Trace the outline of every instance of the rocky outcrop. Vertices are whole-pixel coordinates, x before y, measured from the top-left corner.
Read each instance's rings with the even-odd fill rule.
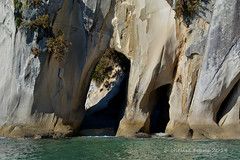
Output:
[[[5,0],[0,2],[1,14],[0,18],[1,24],[0,29],[1,35],[0,46],[2,59],[0,60],[2,65],[0,71],[1,75],[2,74],[0,82],[0,106],[1,110],[0,115],[0,126],[4,125],[6,126],[14,124],[15,122],[19,123],[23,123],[32,122],[31,116],[31,108],[33,101],[33,95],[35,82],[38,75],[40,71],[40,64],[39,60],[34,58],[34,57],[31,53],[31,44],[35,42],[36,39],[33,39],[32,43],[27,45],[27,37],[23,30],[17,30],[15,25],[14,8],[13,2],[9,0]],[[10,131],[4,129],[3,134]],[[14,126],[12,129],[9,128],[9,130],[14,130]]]
[[[124,54],[131,59],[131,66],[129,79],[128,96],[127,104],[125,114],[120,124],[117,134],[119,136],[132,136],[143,127],[149,115],[151,108],[149,105],[150,101],[150,93],[159,87],[172,82],[175,60],[176,34],[175,27],[174,12],[166,1],[152,0],[154,1],[133,1],[129,0],[123,2],[119,1],[116,5],[115,16],[113,20],[114,29],[113,40],[113,47],[118,51]]]
[[[192,23],[188,28],[181,20],[178,21],[177,34],[179,44],[177,49],[178,61],[175,78],[173,84],[169,102],[170,106],[169,115],[170,113],[170,120],[165,131],[175,137],[181,138],[185,138],[190,137],[192,132],[189,126],[188,119],[189,112],[195,90],[195,88],[197,81],[199,70],[201,66],[203,57],[205,51],[208,31],[209,27],[209,19],[204,16],[198,16]]]
[[[237,92],[237,83],[239,80],[239,61],[238,36],[239,29],[234,28],[239,25],[238,21],[239,15],[237,12],[239,6],[238,1],[226,2],[220,1],[210,1],[207,5],[204,3],[200,10],[199,15],[188,29],[179,29],[185,37],[186,41],[184,44],[185,48],[180,47],[180,55],[185,52],[186,56],[180,56],[177,72],[170,99],[170,121],[168,124],[166,132],[176,137],[187,138],[185,137],[201,138],[205,137],[210,138],[239,138],[239,133],[238,126],[239,120],[237,120],[236,116],[229,116],[231,110],[233,106],[239,108],[237,100],[239,96]],[[226,117],[231,119],[235,119],[235,122],[232,121],[224,126],[223,124]],[[177,36],[181,42],[182,36]],[[202,8],[209,8],[203,12]],[[212,19],[209,15],[213,12]],[[235,114],[239,114],[236,108]],[[230,68],[234,68],[230,72]],[[231,107],[227,107],[231,103]],[[233,102],[230,101],[234,98]],[[212,4],[215,4],[214,8]],[[207,14],[201,14],[205,12]],[[232,24],[229,26],[226,24]]]
[[[182,17],[187,15],[175,15],[176,1],[168,0],[74,0],[42,1],[36,6],[27,5],[27,1],[21,0],[22,4],[14,4],[9,0],[2,0],[0,4],[0,49],[2,56],[0,60],[2,65],[0,69],[0,136],[19,137],[54,137],[70,135],[74,133],[82,135],[98,135],[105,134],[121,136],[135,136],[152,134],[159,131],[175,137],[184,138],[240,138],[239,117],[240,101],[239,97],[240,63],[240,2],[236,0],[228,1],[220,0],[200,1],[193,17]],[[130,71],[115,78],[111,76],[103,81],[114,85],[103,88],[104,84],[100,84],[101,87],[94,87],[94,92],[88,92],[94,70],[104,53],[109,52],[124,56],[125,64]],[[65,53],[60,61],[52,54],[48,53],[47,43],[49,38],[57,35],[60,30],[63,34],[64,40],[68,45]],[[43,14],[49,15],[49,29],[36,27],[32,29],[27,24]],[[119,70],[117,64],[113,71]],[[40,54],[32,54],[39,50]],[[19,24],[22,17],[23,25]]]
[[[240,14],[239,16],[240,2],[238,1],[228,1],[217,0],[215,4],[213,15],[211,22],[211,26],[209,30],[208,38],[207,43],[200,74],[198,79],[194,96],[191,108],[189,120],[190,126],[193,129],[194,137],[205,136],[205,137],[214,138],[220,137],[232,138],[224,135],[225,134],[218,125],[217,118],[218,120],[217,114],[219,110],[221,105],[240,78],[239,69],[240,71],[240,62],[239,33],[240,31],[239,26]]]
[[[48,14],[53,18],[53,31],[62,30],[66,40],[70,44],[69,51],[64,58],[64,61],[59,63],[53,56],[41,54],[38,58],[31,53],[32,46],[36,46],[40,48],[46,44],[46,37],[40,37],[39,33],[35,31],[35,38],[29,40],[29,35],[25,34],[32,31],[24,28],[15,29],[14,5],[12,1],[4,0],[1,4],[1,20],[2,24],[1,28],[3,36],[1,45],[1,49],[6,51],[1,60],[4,66],[0,71],[4,75],[6,72],[6,77],[1,78],[1,96],[0,106],[2,111],[0,117],[1,121],[1,125],[4,125],[3,129],[9,126],[29,125],[44,128],[44,126],[37,123],[43,119],[47,119],[45,123],[51,123],[50,130],[43,130],[46,132],[52,132],[59,121],[62,125],[65,134],[67,129],[67,133],[72,131],[68,126],[75,128],[79,127],[84,116],[84,106],[87,93],[91,78],[91,74],[99,58],[108,46],[112,33],[112,27],[111,22],[113,15],[114,1],[67,1],[59,1],[41,2],[39,8],[31,10],[31,8],[25,8],[24,11],[30,15],[37,13],[47,12],[44,9],[48,10]],[[28,2],[22,1],[24,4]]]

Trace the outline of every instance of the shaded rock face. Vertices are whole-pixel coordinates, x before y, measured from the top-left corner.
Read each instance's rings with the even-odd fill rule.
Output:
[[[171,86],[172,85],[164,85],[153,91],[152,92],[150,98],[152,108],[150,114],[149,121],[150,119],[149,129],[149,133],[164,133],[167,125],[169,121],[169,108],[170,106],[169,101],[169,97]]]
[[[123,116],[126,104],[127,99],[128,79],[129,79],[130,61],[123,54],[115,52],[115,57],[111,58],[117,58],[117,62],[115,62],[115,66],[111,66],[114,68],[110,73],[110,76],[104,80],[100,86],[96,86],[90,89],[88,93],[88,97],[86,103],[86,113],[81,126],[79,133],[80,135],[101,136],[115,136],[119,125],[119,123]],[[91,80],[93,84],[96,83],[95,80]]]
[[[112,30],[111,20],[113,15],[113,2],[107,1],[110,3],[102,2],[105,4],[95,1],[69,1],[65,0],[62,7],[58,12],[53,26],[53,31],[62,30],[66,39],[70,43],[69,52],[65,57],[63,62],[59,63],[53,58],[47,61],[42,64],[42,72],[38,78],[35,93],[35,102],[33,105],[33,112],[42,112],[44,113],[49,112],[54,113],[59,117],[63,117],[65,123],[78,128],[84,116],[85,109],[84,108],[86,96],[88,89],[92,71],[97,63],[99,57],[104,53],[105,49],[109,46]]]
[[[105,135],[130,136],[145,135],[162,132],[175,137],[184,138],[240,138],[239,117],[240,111],[239,86],[240,74],[240,28],[240,2],[236,0],[229,1],[219,0],[201,1],[194,17],[191,17],[190,25],[186,25],[181,17],[175,17],[175,0],[73,0],[43,1],[38,9],[24,7],[22,15],[29,20],[48,11],[51,24],[51,32],[56,34],[60,29],[63,33],[65,40],[69,43],[68,51],[64,56],[62,61],[57,61],[53,55],[43,53],[38,56],[32,54],[32,49],[36,47],[47,52],[46,43],[48,38],[46,30],[32,30],[22,27],[18,28],[15,22],[18,18],[12,0],[2,0],[0,4],[0,45],[1,61],[0,74],[0,136],[19,137],[54,137],[64,136],[74,133],[78,135]],[[101,87],[96,87],[93,96],[86,101],[94,69],[101,58],[107,50],[124,55],[129,72],[122,74],[118,80],[109,79],[104,80],[115,84],[108,90],[100,91]],[[27,1],[22,0],[23,4]]]
[[[1,41],[1,51],[5,51],[2,61],[4,64],[0,71],[2,75],[6,73],[6,77],[1,77],[1,87],[0,104],[1,110],[0,121],[3,127],[1,128],[3,135],[10,135],[15,126],[36,126],[42,128],[43,132],[53,132],[58,131],[67,134],[79,126],[84,116],[84,105],[91,77],[91,73],[99,59],[109,45],[110,39],[113,31],[111,23],[114,12],[114,1],[97,1],[93,0],[75,1],[52,1],[44,3],[44,8],[48,8],[50,18],[53,17],[53,31],[62,30],[66,41],[70,43],[69,50],[62,62],[58,62],[53,56],[41,54],[38,58],[31,53],[32,46],[41,45],[38,40],[38,33],[34,33],[35,39],[27,39],[29,30],[24,28],[16,30],[14,12],[14,5],[12,1],[8,0],[1,1],[1,34],[3,34]],[[26,127],[20,127],[18,134],[14,134],[15,137],[24,135]],[[26,9],[25,10],[29,15],[34,14],[36,10]],[[33,135],[39,132],[34,130]],[[59,122],[62,127],[57,127]],[[40,6],[38,12],[42,11]],[[7,126],[14,126],[9,128]]]

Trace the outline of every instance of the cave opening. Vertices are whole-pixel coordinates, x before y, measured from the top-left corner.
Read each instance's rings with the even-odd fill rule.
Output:
[[[114,51],[107,51],[100,60],[97,65],[93,74],[91,85],[93,82],[95,85],[90,86],[89,92],[85,108],[86,109],[86,113],[80,128],[79,135],[82,136],[115,136],[121,119],[122,119],[125,109],[127,98],[128,81],[129,77],[130,65],[130,60],[126,56],[121,53]]]
[[[158,88],[151,93],[150,100],[152,103],[152,110],[150,114],[150,125],[149,130],[151,134],[158,133],[164,133],[167,125],[170,119],[169,116],[169,107],[170,109],[169,101],[169,97],[171,85],[167,84],[169,85],[165,85]]]

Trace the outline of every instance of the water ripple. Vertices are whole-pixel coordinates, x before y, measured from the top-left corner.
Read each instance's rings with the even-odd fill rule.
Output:
[[[37,160],[42,159],[46,160],[50,159],[69,160],[73,159],[94,160],[155,160],[162,159],[166,160],[181,159],[185,160],[194,159],[238,159],[240,156],[240,152],[238,149],[240,146],[240,141],[235,140],[227,141],[213,141],[209,140],[205,141],[180,140],[168,139],[129,139],[109,137],[81,137],[77,138],[56,140],[49,140],[13,139],[0,138],[0,159],[3,160]]]

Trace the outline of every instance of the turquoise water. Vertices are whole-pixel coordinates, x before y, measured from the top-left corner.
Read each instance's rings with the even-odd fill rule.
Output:
[[[240,159],[240,141],[214,141],[210,140],[204,141],[180,140],[159,138],[145,139],[129,139],[105,137],[98,138],[96,137],[81,137],[77,138],[55,140],[51,139],[40,140],[24,139],[0,139],[0,159],[12,160],[17,159],[21,160],[25,159],[30,160],[69,160],[136,160],[153,160],[158,159],[162,160],[187,159],[185,160],[194,159]]]

